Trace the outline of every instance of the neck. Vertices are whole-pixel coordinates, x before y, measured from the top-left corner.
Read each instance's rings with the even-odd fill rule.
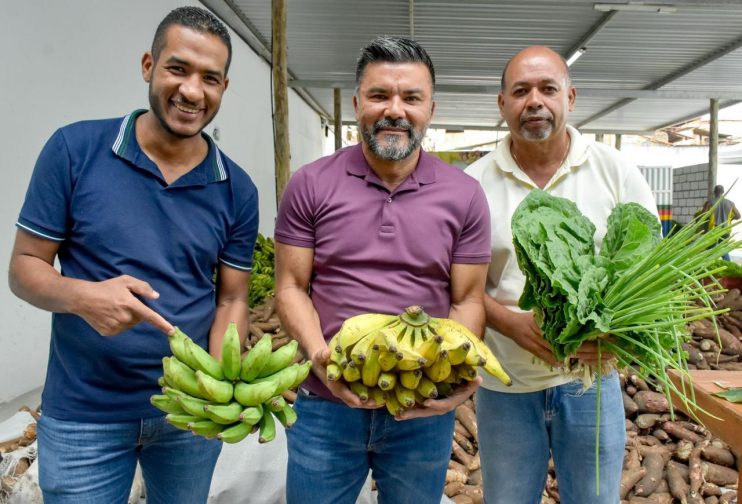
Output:
[[[522,171],[528,175],[542,189],[565,161],[570,150],[570,138],[566,130],[562,136],[541,141],[532,141],[512,136],[510,148],[513,158]]]
[[[189,171],[204,159],[208,152],[208,143],[200,134],[185,138],[174,135],[163,128],[159,121],[152,112],[148,111],[138,118],[135,125],[135,132],[137,141],[144,152],[160,169],[168,182],[171,175],[179,176]]]
[[[372,169],[380,179],[385,187],[390,191],[396,189],[416,168],[420,155],[420,148],[416,149],[410,156],[399,161],[391,161],[380,159],[371,151],[364,141],[362,148],[365,159]]]

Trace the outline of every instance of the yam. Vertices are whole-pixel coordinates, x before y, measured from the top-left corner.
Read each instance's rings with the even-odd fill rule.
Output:
[[[705,446],[701,452],[702,458],[710,462],[720,465],[731,467],[735,466],[735,458],[731,451],[727,449],[714,446]]]
[[[657,450],[647,452],[642,463],[642,467],[646,469],[645,475],[638,481],[634,487],[634,492],[636,496],[643,497],[647,497],[654,493],[663,476],[663,472],[666,461],[661,453]]]
[[[669,411],[669,404],[667,398],[662,394],[648,390],[640,390],[634,395],[633,399],[639,407],[639,412],[644,413],[664,413]]]
[[[701,462],[701,472],[702,476],[705,481],[714,483],[720,486],[735,485],[738,479],[738,474],[736,470],[710,462]]]
[[[478,432],[477,425],[476,416],[472,409],[465,404],[460,404],[455,410],[455,416],[461,423],[471,435],[471,437],[478,439]]]

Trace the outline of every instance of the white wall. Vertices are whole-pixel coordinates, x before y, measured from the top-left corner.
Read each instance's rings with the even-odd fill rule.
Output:
[[[6,271],[15,232],[14,224],[38,153],[45,141],[57,127],[76,120],[121,116],[136,108],[147,108],[147,87],[140,75],[140,57],[149,48],[156,25],[173,8],[183,5],[202,5],[197,2],[134,0],[111,2],[96,0],[35,0],[28,2],[0,0],[0,37],[2,78],[0,82],[3,116],[0,126],[0,147],[3,181],[0,186],[0,265]],[[219,114],[206,131],[220,128],[219,146],[249,173],[257,185],[261,198],[261,233],[272,234],[276,210],[272,128],[270,67],[233,33],[233,58],[230,70],[230,83]],[[0,405],[43,384],[49,341],[50,316],[18,299],[9,292],[4,274],[0,286]],[[324,136],[319,117],[292,92],[289,105],[292,170],[322,155]]]

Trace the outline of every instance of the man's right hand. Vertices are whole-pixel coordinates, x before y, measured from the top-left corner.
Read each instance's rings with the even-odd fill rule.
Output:
[[[82,318],[103,336],[114,336],[133,327],[142,322],[146,322],[168,335],[174,331],[174,327],[160,315],[140,301],[139,297],[149,299],[157,299],[160,295],[146,282],[127,275],[123,275],[112,279],[98,282],[85,282],[77,288],[74,313]]]
[[[524,312],[520,313],[507,310],[509,313],[503,317],[502,321],[498,330],[503,334],[511,339],[521,347],[545,362],[553,366],[557,366],[560,364],[553,355],[549,344],[543,337],[532,312]]]
[[[362,402],[358,396],[354,393],[341,381],[331,381],[327,379],[327,366],[330,361],[331,350],[326,345],[324,348],[316,351],[312,355],[313,371],[316,375],[330,391],[334,395],[344,402],[348,406],[354,408],[375,409],[381,407],[372,401]]]

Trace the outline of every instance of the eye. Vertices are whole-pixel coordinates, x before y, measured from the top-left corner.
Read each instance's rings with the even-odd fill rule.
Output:
[[[526,90],[523,88],[518,88],[514,90],[513,90],[512,94],[515,96],[522,96],[526,94]]]
[[[421,100],[422,99],[418,96],[409,96],[405,98],[406,101],[412,103],[420,102]]]

